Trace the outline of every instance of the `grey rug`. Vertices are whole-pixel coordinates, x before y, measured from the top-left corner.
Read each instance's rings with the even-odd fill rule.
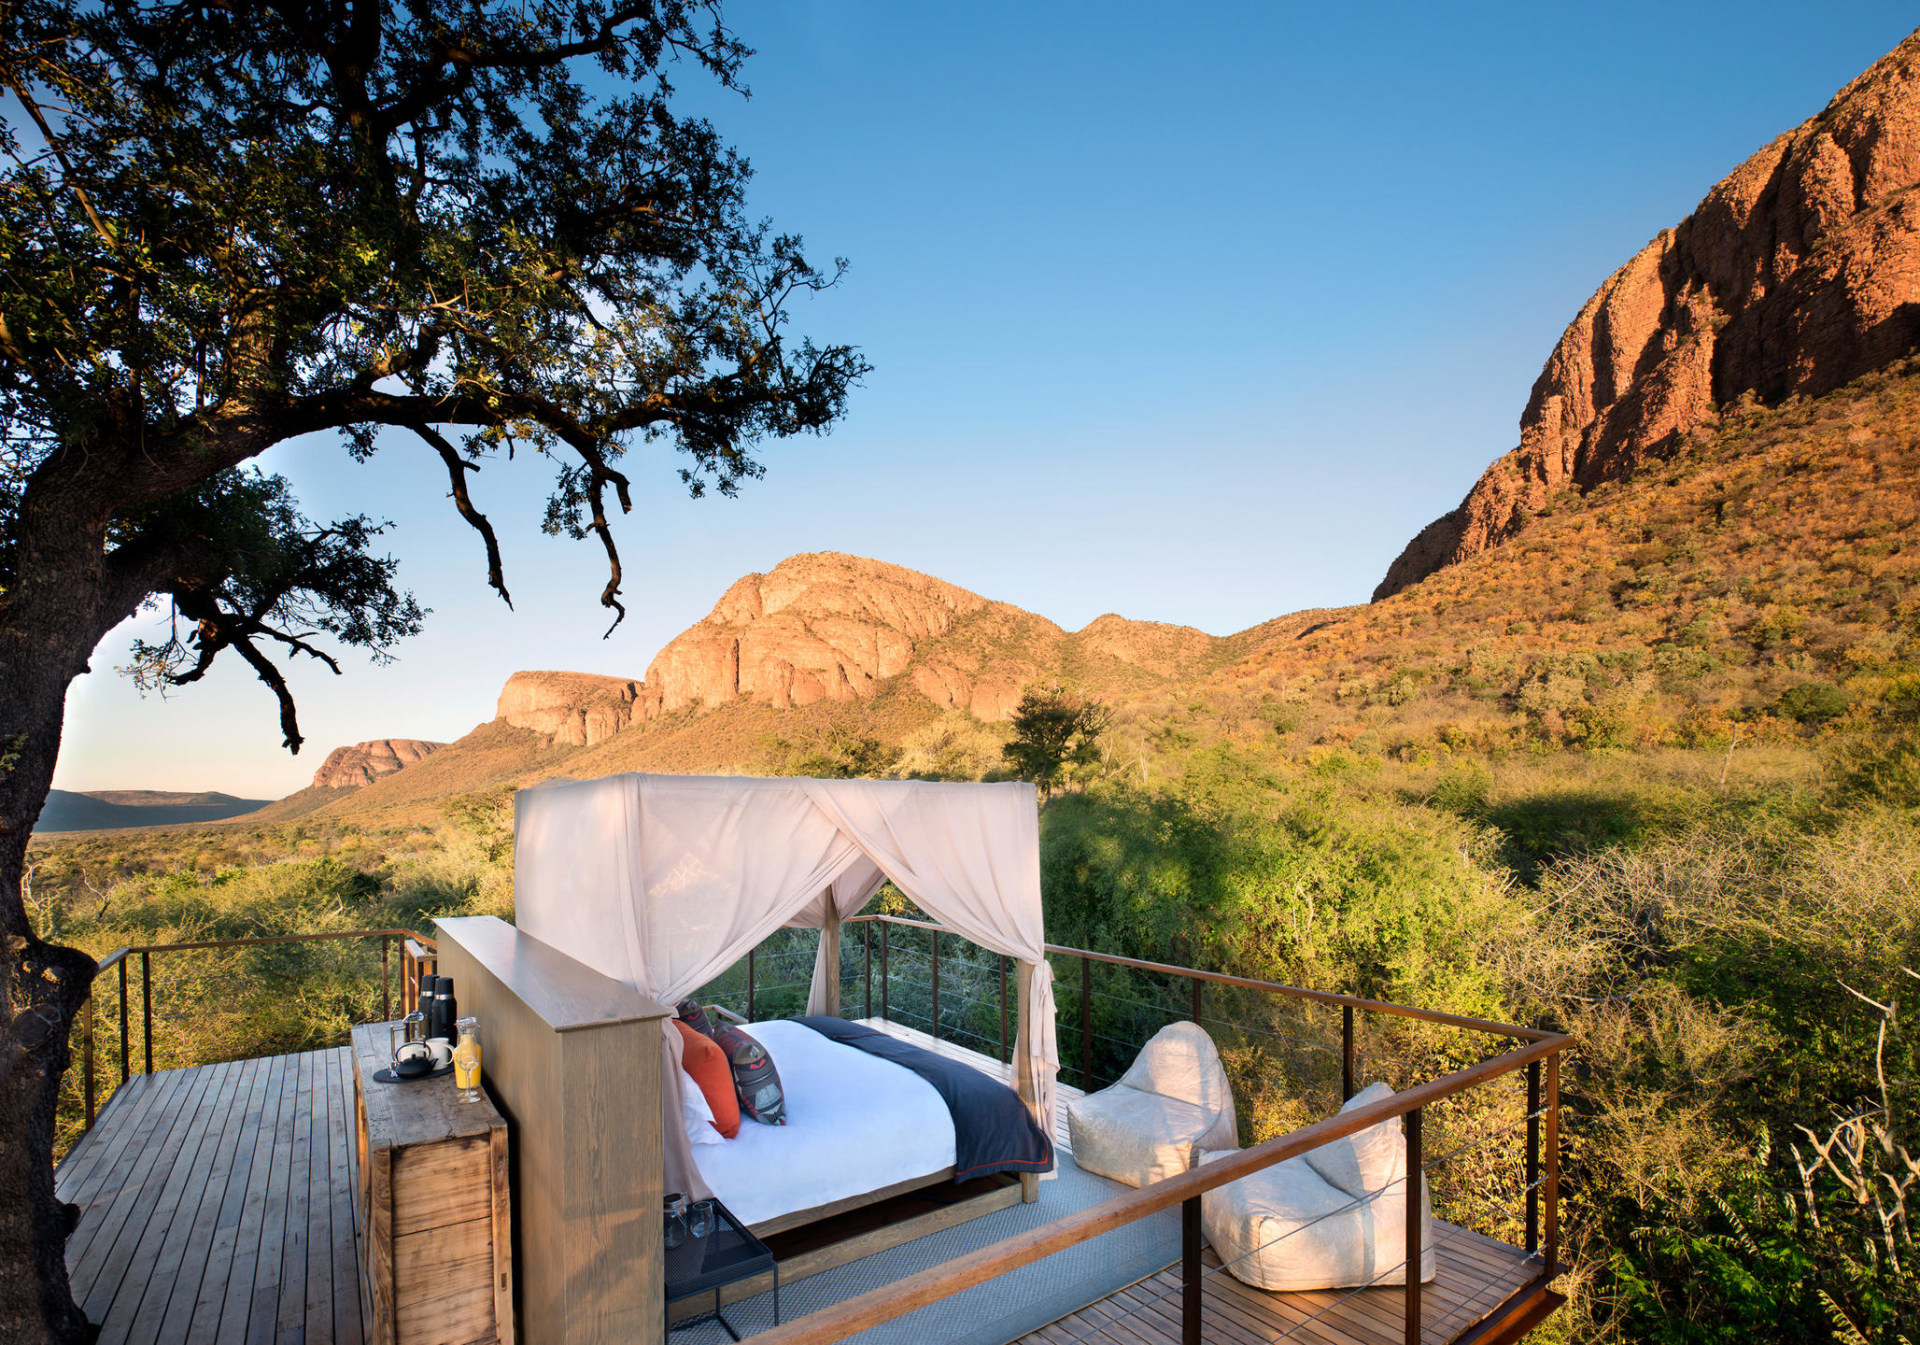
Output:
[[[1150,1216],[848,1339],[864,1345],[1003,1345],[1174,1263],[1180,1256],[1180,1220],[1177,1209]],[[1058,1150],[1059,1177],[1042,1183],[1039,1202],[1017,1205],[781,1288],[781,1319],[794,1319],[1042,1225],[1129,1189],[1077,1168],[1064,1150]],[[725,1317],[744,1338],[768,1329],[775,1323],[771,1293],[728,1306]],[[730,1340],[719,1324],[710,1321],[674,1331],[672,1345],[725,1345]]]

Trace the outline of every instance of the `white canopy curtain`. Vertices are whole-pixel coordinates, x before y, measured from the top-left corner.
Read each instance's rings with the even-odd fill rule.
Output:
[[[554,781],[516,794],[515,902],[518,927],[587,965],[669,1006],[709,982],[779,927],[823,925],[828,892],[840,916],[855,915],[885,878],[934,919],[984,948],[1021,962],[1021,1027],[1015,1050],[1016,1085],[1035,1103],[1036,1119],[1051,1135],[1058,1059],[1050,969],[1045,959],[1039,874],[1037,800],[1031,785],[895,781],[768,779],[625,774],[588,781]],[[680,1121],[683,1080],[680,1035],[665,1022],[664,1138],[669,1189],[708,1195]],[[812,1005],[820,1004],[822,977],[838,973],[817,963]]]

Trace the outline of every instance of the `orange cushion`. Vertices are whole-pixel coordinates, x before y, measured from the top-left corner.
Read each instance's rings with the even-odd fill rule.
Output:
[[[683,1063],[685,1071],[703,1094],[714,1116],[713,1125],[725,1139],[737,1137],[740,1124],[740,1111],[731,1068],[726,1056],[715,1042],[676,1018],[673,1023],[683,1037]]]

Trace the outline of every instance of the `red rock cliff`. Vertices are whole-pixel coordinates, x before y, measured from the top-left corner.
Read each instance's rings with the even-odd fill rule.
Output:
[[[787,558],[766,574],[750,574],[733,584],[708,616],[669,643],[649,665],[644,688],[648,715],[697,703],[711,707],[742,696],[781,708],[824,700],[855,700],[871,695],[878,683],[905,672],[920,644],[941,637],[956,618],[988,606],[984,597],[898,565],[835,553],[810,553]]]
[[[401,770],[444,746],[437,742],[403,739],[371,740],[334,749],[313,777],[312,787],[339,789],[361,787]]]
[[[1687,220],[1663,232],[1605,282],[1564,334],[1535,384],[1521,423],[1520,445],[1490,467],[1459,507],[1421,531],[1394,562],[1373,596],[1377,601],[1515,535],[1560,490],[1626,476],[1674,449],[1691,429],[1714,422],[1720,408],[1750,394],[1770,406],[1796,394],[1819,395],[1901,357],[1920,340],[1920,202],[1911,190],[1920,179],[1920,32],[1916,32],[1839,93],[1822,113],[1757,152],[1710,192]]]

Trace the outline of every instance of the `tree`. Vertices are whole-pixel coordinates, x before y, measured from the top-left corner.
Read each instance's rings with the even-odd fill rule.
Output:
[[[0,8],[0,175],[0,943],[0,1318],[31,1339],[81,1339],[62,1258],[70,1213],[55,1201],[49,1167],[54,1111],[72,1018],[90,991],[92,960],[36,938],[21,900],[24,853],[57,762],[66,690],[114,625],[155,604],[172,616],[166,638],[134,648],[135,675],[162,684],[192,683],[229,649],[273,691],[287,748],[301,745],[292,690],[272,654],[307,655],[339,671],[325,640],[383,657],[424,615],[372,547],[383,525],[361,516],[320,524],[303,516],[286,483],[247,464],[293,435],[334,431],[354,460],[409,443],[443,463],[453,507],[477,534],[489,584],[511,603],[495,533],[468,487],[475,472],[522,451],[553,466],[546,531],[597,539],[609,569],[600,600],[619,623],[622,574],[608,498],[631,510],[625,452],[650,443],[678,450],[683,484],[729,494],[762,471],[753,454],[764,439],[828,429],[866,366],[851,348],[788,338],[795,298],[833,285],[845,264],[816,270],[798,243],[744,214],[748,165],[703,121],[677,114],[669,75],[683,68],[737,90],[745,51],[713,5],[690,0],[584,0],[542,7],[494,0],[153,0],[12,0]]]
[[[1037,784],[1043,799],[1049,796],[1071,767],[1089,765],[1098,760],[1099,738],[1111,720],[1108,707],[1058,684],[1044,687],[1027,687],[1012,719],[1013,737],[1003,748],[1003,756],[1020,777]]]

